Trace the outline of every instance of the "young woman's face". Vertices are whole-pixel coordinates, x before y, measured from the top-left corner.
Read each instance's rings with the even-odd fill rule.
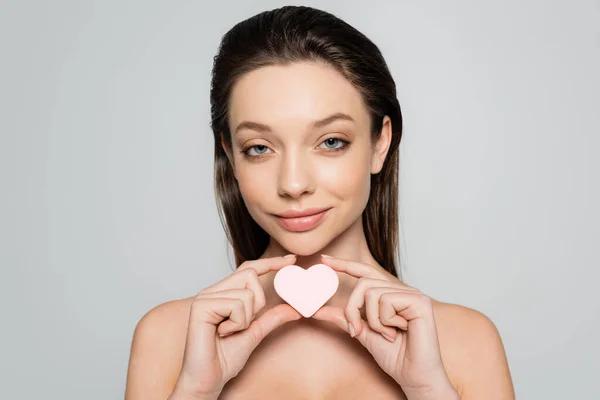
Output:
[[[234,86],[230,103],[229,125],[232,133],[232,148],[229,154],[244,202],[253,219],[275,240],[287,250],[299,255],[309,255],[319,251],[354,224],[359,223],[370,193],[370,175],[380,171],[389,145],[389,117],[385,117],[382,138],[375,148],[370,145],[370,122],[368,112],[358,91],[340,74],[332,68],[316,63],[296,63],[291,65],[264,67],[246,74]],[[288,210],[303,211],[310,208],[327,209],[316,226],[303,226],[300,221],[282,220],[277,216]],[[313,126],[313,121],[326,121]]]

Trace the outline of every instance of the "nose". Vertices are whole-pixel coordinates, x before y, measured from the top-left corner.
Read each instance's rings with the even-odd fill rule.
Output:
[[[293,198],[297,198],[306,193],[312,193],[314,190],[314,181],[311,166],[306,157],[298,152],[289,152],[283,155],[278,176],[278,191],[281,196],[288,196]]]

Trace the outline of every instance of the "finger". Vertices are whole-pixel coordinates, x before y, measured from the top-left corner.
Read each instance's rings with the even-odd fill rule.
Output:
[[[358,262],[329,256],[328,258],[321,255],[321,262],[326,265],[337,271],[346,273],[357,278],[364,278],[362,277],[377,279],[384,279],[387,277],[372,266]]]
[[[386,293],[382,295],[382,301],[386,303],[390,304],[396,314],[402,317],[409,322],[421,318],[429,319],[433,320],[433,311],[431,298],[421,293],[415,293],[409,292],[397,291],[392,293]]]
[[[252,349],[256,348],[269,333],[285,323],[303,318],[303,316],[287,303],[283,303],[273,307],[263,313],[260,317],[253,321],[247,329],[239,334],[242,335],[247,335],[252,347]]]
[[[266,270],[277,270],[294,263],[296,259],[295,254],[291,257],[277,257],[254,260],[244,262],[236,271],[225,279],[216,283],[209,287],[202,290],[199,294],[212,293],[218,292],[230,289],[241,289],[248,288],[254,292],[255,298],[252,319],[266,304],[266,300],[263,288],[258,278]]]
[[[250,289],[255,292],[256,298],[252,320],[258,312],[264,308],[266,304],[266,300],[263,287],[259,280],[259,276],[271,271],[277,271],[286,266],[291,265],[296,261],[296,255],[290,255],[283,257],[276,257],[254,260],[243,262],[236,272],[242,275],[246,274],[246,286]]]
[[[226,278],[202,290],[201,293],[214,292],[234,288],[243,288],[245,287],[249,277],[254,276],[258,277],[269,271],[275,271],[280,269],[295,262],[296,258],[295,255],[292,257],[276,257],[245,261],[238,267],[236,271]]]
[[[243,263],[238,267],[237,271],[243,271],[249,268],[256,270],[258,277],[272,271],[277,271],[286,266],[293,264],[296,260],[296,256],[292,254],[289,258],[281,257],[273,257],[254,260],[248,260]]]
[[[313,314],[312,318],[325,321],[330,322],[337,326],[346,332],[350,334],[348,323],[348,321],[345,316],[344,310],[338,307],[328,306],[322,306],[318,311]]]
[[[243,301],[245,314],[246,319],[244,325],[239,328],[244,329],[251,323],[254,313],[255,295],[253,291],[249,289],[232,289],[210,293],[204,293],[198,296],[202,298],[219,298],[240,299]],[[219,334],[224,334],[228,332],[232,332],[236,330],[240,330],[236,325],[233,320],[227,320],[220,323],[218,327]]]
[[[192,309],[190,315],[194,319],[193,324],[197,325],[201,333],[213,333],[219,323],[228,318],[234,328],[245,326],[247,318],[245,311],[244,302],[238,298],[208,298],[203,297],[196,298],[192,304]]]
[[[399,292],[388,292],[381,295],[380,302],[386,304],[390,304],[393,308],[395,313],[407,321],[407,335],[412,337],[411,341],[413,350],[414,348],[416,353],[427,354],[428,351],[435,350],[438,345],[437,331],[434,314],[432,299],[421,293]]]
[[[380,299],[382,294],[389,292],[395,289],[375,287],[371,287],[365,291],[366,314],[368,323],[371,329],[381,334],[386,339],[392,342],[396,339],[397,333],[395,329],[391,327],[385,326],[382,323],[380,315]]]
[[[197,299],[209,294],[215,294],[222,293],[231,290],[241,290],[248,289],[253,292],[254,296],[251,313],[250,312],[251,318],[265,306],[266,300],[263,288],[256,274],[256,271],[252,269],[248,269],[240,274],[234,274],[219,282],[209,287],[204,289],[196,295]]]
[[[324,306],[312,316],[313,318],[326,321],[331,322],[348,333],[350,333],[349,330],[348,321],[346,320],[344,310],[338,307],[328,306]],[[381,341],[389,343],[386,339],[383,338],[381,334],[372,330],[367,322],[363,320],[364,328],[360,333],[354,336],[365,348],[370,349]]]
[[[345,310],[348,321],[352,324],[357,335],[360,334],[362,327],[360,311],[365,304],[365,292],[369,289],[374,287],[389,288],[389,289],[398,288],[396,283],[385,280],[378,279],[360,278],[354,288],[348,300]]]
[[[382,324],[388,326],[394,326],[406,331],[408,328],[408,321],[403,317],[397,314],[393,304],[388,296],[381,296],[379,300],[379,317]]]
[[[389,277],[380,271],[367,264],[335,257],[321,255],[321,259],[322,263],[329,266],[333,269],[340,272],[344,272],[352,276],[359,278],[367,278],[384,280],[388,282],[391,282],[403,289],[420,293],[420,290],[412,287],[397,279],[390,281]]]

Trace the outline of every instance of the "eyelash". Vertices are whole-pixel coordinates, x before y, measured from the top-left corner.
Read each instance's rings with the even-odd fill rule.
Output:
[[[320,143],[324,143],[329,140],[335,140],[343,143],[343,147],[333,148],[328,148],[328,152],[335,152],[343,150],[345,150],[350,144],[351,143],[343,139],[334,137],[331,137],[326,139]],[[255,155],[252,155],[248,154],[248,151],[253,148],[259,146],[268,147],[265,145],[255,145],[247,147],[239,152],[243,154],[244,158],[245,157],[248,159],[258,159],[268,154]]]

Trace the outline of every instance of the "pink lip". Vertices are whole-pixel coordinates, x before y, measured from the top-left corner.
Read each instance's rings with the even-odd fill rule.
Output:
[[[310,209],[300,210],[292,210],[294,209],[287,210],[282,213],[278,214],[275,214],[279,217],[288,218],[293,218],[304,217],[317,214],[322,212],[328,209],[329,208],[308,208]]]
[[[315,214],[293,218],[285,218],[278,215],[277,218],[281,226],[285,229],[289,231],[297,232],[301,232],[309,230],[319,225],[326,215],[329,208]]]

